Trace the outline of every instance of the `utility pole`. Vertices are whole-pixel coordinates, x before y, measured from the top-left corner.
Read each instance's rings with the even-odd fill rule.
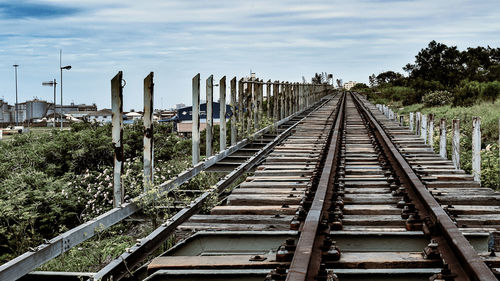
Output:
[[[16,95],[15,112],[15,116],[16,126],[20,125],[18,123],[18,88],[17,73],[17,69],[19,65],[18,64],[14,64],[13,66],[15,69],[15,87]]]

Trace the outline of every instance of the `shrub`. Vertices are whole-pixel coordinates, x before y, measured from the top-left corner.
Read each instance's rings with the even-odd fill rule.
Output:
[[[500,96],[500,82],[498,81],[494,81],[492,82],[484,83],[482,89],[480,96],[482,100],[487,101],[495,102],[496,98]]]
[[[444,91],[434,91],[427,94],[423,96],[422,101],[426,106],[437,106],[449,104],[453,99],[453,94],[447,91],[443,90]]]
[[[382,95],[382,97],[387,98],[394,101],[402,101],[403,105],[406,105],[414,103],[418,101],[419,97],[416,91],[412,88],[408,87],[395,86],[391,86],[389,87],[385,87],[380,89],[380,91]]]
[[[479,96],[481,92],[481,83],[476,81],[464,81],[457,89],[453,101],[453,106],[468,106],[472,105],[477,101]]]

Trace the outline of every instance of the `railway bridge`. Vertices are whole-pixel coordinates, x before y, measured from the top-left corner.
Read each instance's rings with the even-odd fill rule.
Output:
[[[211,119],[207,118],[207,157],[199,163],[199,92],[200,78],[198,74],[193,80],[193,167],[167,182],[157,185],[166,192],[181,189],[182,185],[201,172],[224,172],[219,182],[209,190],[194,196],[192,201],[148,235],[98,272],[84,273],[39,272],[32,269],[93,235],[98,224],[107,227],[135,213],[139,208],[135,201],[121,202],[123,187],[118,184],[115,195],[116,207],[104,215],[64,234],[0,267],[0,280],[201,280],[497,280],[500,260],[495,254],[496,239],[494,233],[500,229],[500,195],[488,188],[481,187],[473,177],[456,168],[451,161],[441,156],[405,126],[390,119],[358,93],[337,91],[326,85],[311,85],[284,82],[231,80],[230,89],[232,114],[230,127],[231,141],[229,147],[225,146],[226,130],[222,133],[220,152],[213,153]],[[151,139],[145,134],[145,173],[151,173]],[[115,82],[116,111],[121,107],[121,75]],[[166,241],[176,236],[174,246],[159,255],[152,255]],[[152,99],[152,74],[145,81],[145,100]],[[207,101],[211,104],[214,84],[210,76],[207,80]],[[225,104],[225,77],[219,81],[221,104]],[[201,211],[203,205],[215,196],[219,202],[209,210]],[[262,129],[259,124],[266,116],[273,122]],[[117,119],[116,137],[123,129]],[[114,170],[120,177],[120,162]],[[152,124],[145,121],[145,133]],[[118,156],[121,141],[116,140]]]

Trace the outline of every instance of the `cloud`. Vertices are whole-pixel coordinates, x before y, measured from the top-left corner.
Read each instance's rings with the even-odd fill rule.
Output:
[[[64,73],[65,100],[79,102],[97,102],[99,107],[109,107],[109,81],[119,70],[123,70],[127,85],[125,89],[125,108],[141,109],[142,105],[142,79],[151,71],[155,71],[156,106],[170,106],[178,102],[190,103],[191,78],[200,71],[204,78],[213,73],[217,78],[247,75],[250,68],[265,79],[299,81],[302,76],[311,77],[315,72],[326,71],[346,80],[366,81],[369,74],[388,69],[400,71],[402,66],[412,61],[416,53],[430,41],[435,40],[463,48],[480,45],[499,46],[500,6],[496,1],[429,1],[425,0],[405,1],[300,1],[296,0],[278,1],[203,1],[199,0],[189,1],[175,0],[167,1],[145,0],[141,1],[107,0],[46,0],[23,2],[0,2],[0,59],[4,64],[0,69],[0,83],[6,85],[0,94],[11,102],[14,90],[12,63],[19,63],[20,98],[51,98],[48,90],[40,86],[41,81],[59,77],[59,49],[63,49],[63,63],[73,65],[72,69]]]
[[[17,19],[36,18],[41,19],[68,16],[74,15],[81,10],[73,7],[68,7],[57,5],[46,4],[42,3],[38,3],[27,1],[14,1],[16,2],[8,1],[10,2],[0,3],[0,17],[8,19]]]

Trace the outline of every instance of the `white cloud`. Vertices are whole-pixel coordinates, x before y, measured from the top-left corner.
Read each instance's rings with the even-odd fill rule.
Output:
[[[4,62],[4,67],[0,68],[0,82],[5,86],[0,94],[12,102],[14,90],[12,63],[20,63],[20,98],[29,98],[34,95],[50,99],[50,92],[40,86],[40,82],[58,76],[58,52],[61,47],[64,53],[64,63],[73,65],[73,69],[64,74],[65,99],[80,102],[97,102],[100,107],[109,106],[109,81],[118,70],[123,70],[127,80],[125,109],[142,107],[142,79],[153,69],[156,73],[156,101],[158,106],[163,97],[164,107],[179,102],[190,103],[191,78],[200,71],[205,78],[210,74],[222,76],[246,75],[250,69],[264,75],[263,79],[300,80],[302,76],[310,77],[314,72],[323,71],[332,72],[346,80],[366,81],[369,74],[388,69],[400,71],[402,66],[413,60],[415,54],[432,39],[464,48],[468,46],[484,45],[499,46],[500,6],[496,1],[365,1],[359,0],[349,1],[171,1],[67,0],[45,0],[38,3],[75,8],[80,12],[54,17],[0,18],[0,60]]]

